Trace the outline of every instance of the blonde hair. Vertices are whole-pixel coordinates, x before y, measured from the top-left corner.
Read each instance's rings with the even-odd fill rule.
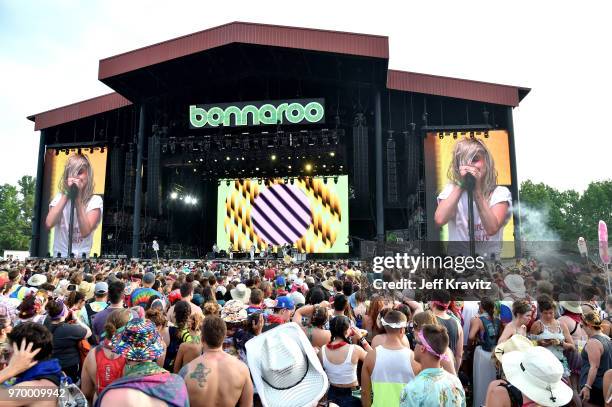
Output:
[[[74,154],[69,156],[64,169],[63,174],[58,183],[58,190],[68,196],[69,189],[67,182],[67,178],[76,178],[81,170],[84,169],[87,171],[87,183],[82,191],[80,195],[80,199],[83,204],[86,205],[93,195],[94,185],[93,170],[89,160],[84,154]]]
[[[452,162],[448,169],[447,178],[452,182],[457,185],[461,184],[462,179],[459,168],[461,166],[471,165],[472,161],[476,155],[481,154],[484,161],[483,195],[488,198],[493,192],[497,184],[497,172],[495,168],[494,160],[492,155],[486,146],[481,140],[474,138],[464,138],[455,144],[453,151]]]

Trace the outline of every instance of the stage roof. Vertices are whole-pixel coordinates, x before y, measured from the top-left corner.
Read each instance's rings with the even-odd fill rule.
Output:
[[[35,122],[35,130],[39,130],[124,107],[176,87],[186,85],[183,75],[178,74],[182,70],[209,65],[209,76],[224,74],[228,79],[235,77],[247,65],[251,70],[251,75],[258,72],[259,65],[284,65],[295,60],[293,68],[295,73],[316,75],[312,69],[315,63],[329,68],[322,71],[331,72],[326,80],[350,79],[356,83],[372,78],[385,84],[391,90],[421,93],[516,107],[529,92],[527,88],[388,69],[389,47],[388,37],[344,32],[238,22],[234,22],[100,60],[98,79],[112,88],[116,92],[33,115],[27,118]],[[365,66],[358,74],[354,74],[356,65]],[[263,62],[256,60],[258,54],[265,54]]]

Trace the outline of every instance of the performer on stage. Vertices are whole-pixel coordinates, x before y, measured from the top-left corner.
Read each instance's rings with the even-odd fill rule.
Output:
[[[475,241],[486,242],[495,242],[491,244],[479,245],[479,253],[483,255],[492,255],[497,257],[500,253],[504,227],[510,219],[512,207],[512,199],[510,191],[505,187],[497,186],[497,173],[492,155],[481,139],[467,138],[456,143],[453,152],[453,158],[448,170],[448,178],[450,182],[438,196],[438,205],[434,218],[436,225],[440,227],[448,223],[449,242],[468,242],[470,238],[468,228],[468,199],[465,187],[465,180],[466,174],[471,174],[476,180],[474,191],[474,217]],[[449,254],[452,248],[453,254],[468,254],[467,245],[449,245]]]
[[[103,202],[102,197],[93,194],[94,186],[94,179],[93,170],[88,158],[81,154],[73,154],[68,159],[58,186],[59,191],[49,205],[49,211],[45,223],[47,230],[55,227],[53,253],[60,253],[64,257],[68,257],[69,222],[72,205],[70,201],[70,192],[72,185],[76,186],[75,207],[75,213],[73,229],[72,250],[76,257],[80,257],[84,253],[88,257],[93,244],[94,232],[102,220]]]

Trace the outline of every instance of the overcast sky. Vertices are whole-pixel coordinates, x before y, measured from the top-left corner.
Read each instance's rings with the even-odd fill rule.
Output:
[[[243,21],[386,35],[390,43],[390,68],[528,87],[533,89],[514,112],[519,182],[529,179],[563,189],[584,190],[590,181],[612,178],[612,134],[609,122],[612,91],[612,31],[610,21],[612,6],[611,2],[519,1],[313,1],[299,2],[277,1],[180,1],[172,2],[109,0],[103,2],[62,0],[46,1],[0,0],[0,183],[14,183],[24,174],[35,175],[39,135],[25,116],[111,92],[109,88],[97,80],[99,59],[233,21]]]

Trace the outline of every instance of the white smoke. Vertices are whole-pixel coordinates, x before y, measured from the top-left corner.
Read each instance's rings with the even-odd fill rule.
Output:
[[[520,222],[521,237],[523,249],[523,253],[537,254],[537,257],[543,259],[556,257],[560,254],[561,244],[560,236],[548,226],[549,212],[549,208],[534,208],[521,202],[520,211],[515,206],[514,210],[515,214],[519,215]]]

